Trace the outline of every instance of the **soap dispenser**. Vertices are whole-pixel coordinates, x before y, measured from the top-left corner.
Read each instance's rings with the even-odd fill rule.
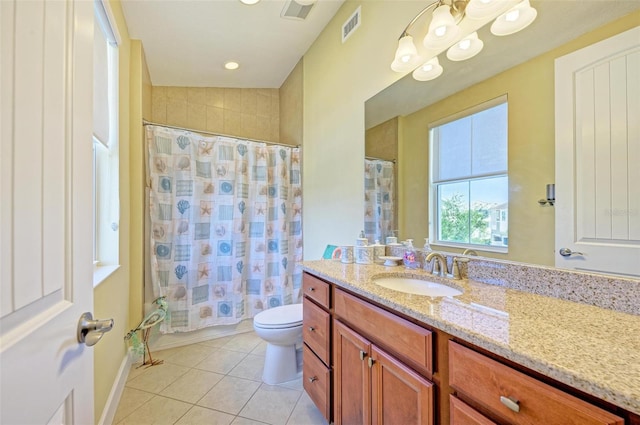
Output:
[[[405,252],[403,256],[403,262],[406,268],[413,269],[417,269],[419,266],[415,249],[413,246],[413,239],[407,239],[406,244]]]
[[[425,242],[423,247],[423,251],[425,252],[429,252],[432,251],[431,246],[430,248],[429,238],[427,237],[428,238],[424,238]]]

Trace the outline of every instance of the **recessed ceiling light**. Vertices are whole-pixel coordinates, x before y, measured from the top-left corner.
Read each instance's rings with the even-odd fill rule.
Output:
[[[248,5],[252,5],[257,3],[261,0],[240,0],[241,3]]]
[[[225,62],[224,66],[226,69],[231,70],[235,70],[239,68],[239,64],[236,62],[230,61],[226,63]]]

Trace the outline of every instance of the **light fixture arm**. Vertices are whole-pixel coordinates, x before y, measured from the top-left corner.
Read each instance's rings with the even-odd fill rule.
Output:
[[[456,23],[459,23],[462,19],[464,15],[464,9],[469,0],[453,0],[449,2],[445,0],[436,0],[421,10],[407,25],[401,34],[398,39],[400,39],[406,35],[410,35],[409,31],[413,26],[426,12],[430,10],[434,10],[438,7],[444,5],[449,5],[454,12],[458,12],[458,15],[453,17],[456,19]]]

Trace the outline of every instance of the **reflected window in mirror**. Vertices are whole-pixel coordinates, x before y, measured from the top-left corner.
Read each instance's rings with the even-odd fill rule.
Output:
[[[431,191],[431,242],[440,245],[459,247],[470,247],[506,253],[508,245],[508,205],[507,118],[508,108],[506,96],[493,100],[430,125]]]

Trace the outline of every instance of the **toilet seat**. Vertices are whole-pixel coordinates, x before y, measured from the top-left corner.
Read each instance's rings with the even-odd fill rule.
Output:
[[[253,320],[255,326],[266,329],[280,329],[301,326],[303,321],[302,304],[294,304],[281,306],[269,309],[261,312],[256,315]]]

